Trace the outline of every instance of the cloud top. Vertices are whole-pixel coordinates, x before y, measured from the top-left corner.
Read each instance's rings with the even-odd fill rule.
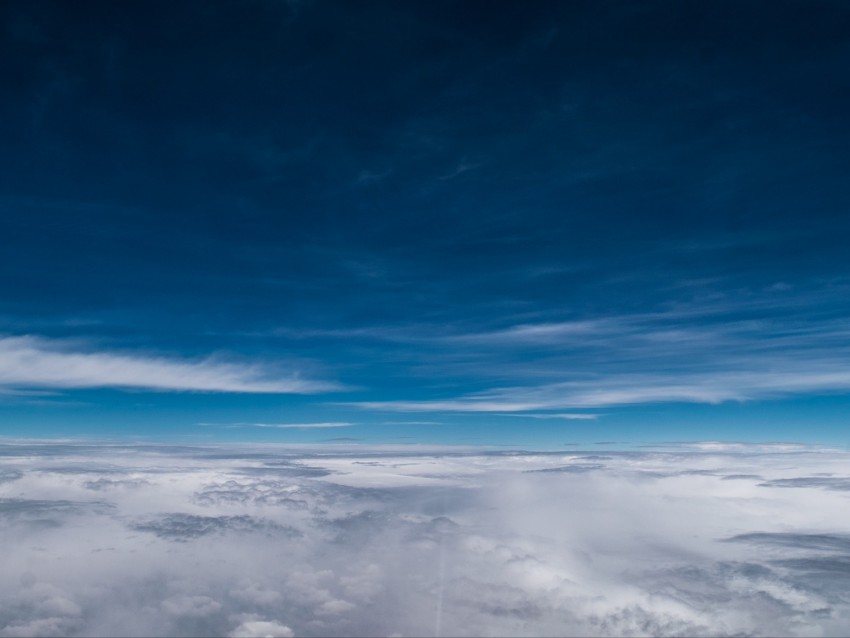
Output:
[[[596,453],[416,452],[368,448],[357,451],[271,447],[63,445],[57,444],[0,445],[0,454],[17,472],[0,485],[0,528],[6,553],[0,577],[0,637],[89,635],[216,636],[464,635],[697,636],[847,636],[849,628],[850,521],[845,492],[812,482],[786,489],[776,483],[828,473],[834,479],[849,480],[847,452],[800,446],[670,445],[657,451]]]

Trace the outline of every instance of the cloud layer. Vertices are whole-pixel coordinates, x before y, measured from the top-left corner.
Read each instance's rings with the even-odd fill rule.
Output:
[[[5,468],[0,490],[0,520],[6,557],[0,579],[0,636],[112,635],[328,636],[333,635],[780,635],[801,636],[846,635],[850,629],[850,518],[847,491],[834,486],[849,481],[847,453],[787,446],[752,448],[742,445],[672,446],[668,451],[553,454],[410,452],[352,447],[302,449],[32,444],[0,445]]]

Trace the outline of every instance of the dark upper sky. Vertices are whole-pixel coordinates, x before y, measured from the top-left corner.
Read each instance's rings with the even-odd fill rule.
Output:
[[[0,386],[8,434],[106,415],[112,422],[130,419],[143,391],[150,406],[144,417],[187,427],[230,408],[236,423],[348,422],[416,416],[443,423],[481,412],[547,415],[638,417],[638,406],[737,400],[810,402],[813,397],[850,393],[849,345],[850,4],[843,2],[428,2],[7,2],[0,5]]]

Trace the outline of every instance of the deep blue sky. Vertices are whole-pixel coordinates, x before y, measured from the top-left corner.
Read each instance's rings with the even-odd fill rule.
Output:
[[[701,439],[798,440],[847,444],[850,395],[850,4],[844,2],[427,2],[5,2],[0,9],[0,433],[7,436],[126,436],[293,441],[336,439],[554,446],[569,442]],[[337,428],[258,427],[333,424]]]

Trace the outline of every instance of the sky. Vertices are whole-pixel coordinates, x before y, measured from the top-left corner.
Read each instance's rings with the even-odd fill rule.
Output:
[[[705,440],[790,441],[846,446],[850,403],[850,198],[846,178],[850,169],[850,4],[824,1],[604,2],[3,2],[0,11],[0,435],[7,437],[504,446],[549,449]]]

